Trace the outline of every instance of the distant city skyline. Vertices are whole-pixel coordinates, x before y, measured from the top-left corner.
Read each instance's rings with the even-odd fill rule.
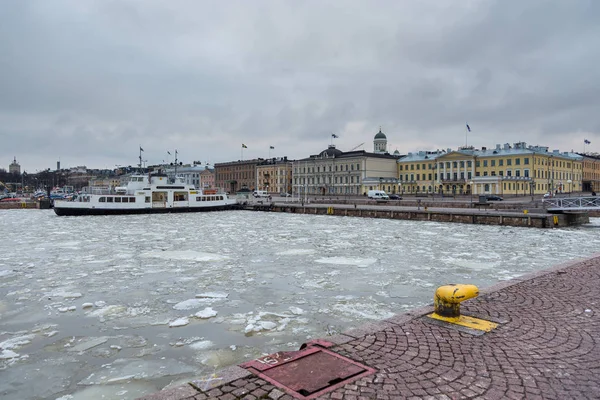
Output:
[[[332,143],[345,152],[364,143],[366,151],[380,126],[388,138],[388,151],[410,152],[458,147],[466,143],[478,147],[522,141],[565,151],[600,151],[600,121],[595,115],[599,105],[600,3],[591,1],[449,1],[400,2],[394,1],[270,2],[266,1],[214,3],[180,0],[169,2],[33,0],[0,4],[2,71],[0,75],[0,163],[6,169],[15,155],[25,172],[56,168],[58,159],[64,167],[83,165],[93,168],[113,168],[117,165],[136,165],[139,145],[149,165],[172,160],[167,151],[179,150],[179,160],[216,163],[241,159],[241,144],[244,158],[286,156],[293,160],[317,153]]]

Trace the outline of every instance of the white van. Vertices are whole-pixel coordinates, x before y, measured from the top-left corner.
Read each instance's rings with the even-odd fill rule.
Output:
[[[267,191],[265,191],[257,190],[253,192],[253,196],[257,198],[264,197],[269,197],[269,195]]]
[[[384,192],[386,191],[378,190],[369,190],[367,194],[367,195],[369,199],[382,200],[389,200],[389,196]]]

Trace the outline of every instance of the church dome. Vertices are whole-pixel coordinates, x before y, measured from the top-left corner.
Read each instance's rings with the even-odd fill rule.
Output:
[[[342,151],[335,148],[335,145],[330,145],[328,148],[328,149],[322,151],[320,154],[321,157],[336,157],[342,154],[343,153]]]
[[[382,134],[381,127],[379,131],[375,136],[374,139],[387,139],[385,134],[383,132]]]
[[[400,155],[400,152],[396,149],[393,154],[396,155]]]

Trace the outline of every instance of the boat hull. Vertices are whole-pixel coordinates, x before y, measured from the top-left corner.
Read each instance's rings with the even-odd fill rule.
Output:
[[[181,207],[159,208],[141,208],[115,209],[117,208],[107,209],[100,208],[58,207],[55,205],[54,210],[57,216],[73,216],[96,215],[113,215],[136,214],[152,214],[175,213],[201,212],[222,211],[239,209],[239,204],[229,204],[227,205],[221,205],[197,207]]]

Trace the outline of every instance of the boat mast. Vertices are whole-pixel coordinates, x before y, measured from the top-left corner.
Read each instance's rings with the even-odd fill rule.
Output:
[[[176,183],[177,181],[177,166],[178,162],[177,158],[178,152],[176,148],[175,153],[175,166],[174,175],[174,179],[173,183]]]
[[[144,150],[140,144],[139,151],[139,162],[138,166],[140,170],[141,173],[142,171],[142,153]]]

